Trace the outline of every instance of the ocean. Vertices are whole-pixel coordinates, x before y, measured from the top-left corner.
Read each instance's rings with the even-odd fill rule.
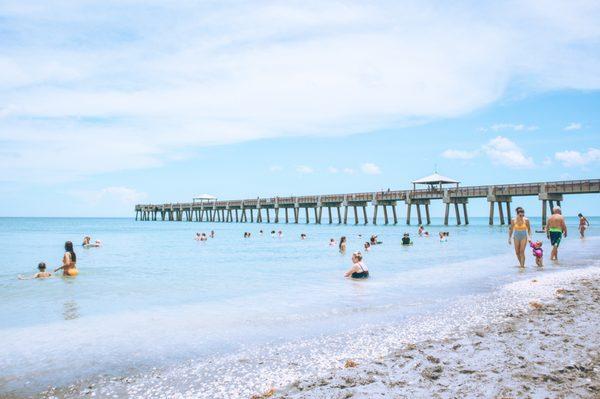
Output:
[[[442,220],[433,218],[429,238],[417,237],[417,226],[205,223],[189,222],[139,222],[126,218],[0,218],[0,396],[34,396],[50,387],[93,386],[98,397],[243,397],[265,387],[285,383],[308,373],[320,373],[339,357],[380,354],[387,345],[407,339],[419,339],[419,334],[436,334],[431,328],[415,328],[417,320],[444,320],[451,312],[457,325],[473,322],[455,317],[460,303],[475,320],[474,304],[512,282],[562,270],[598,265],[600,250],[600,217],[591,217],[586,239],[579,239],[576,217],[567,219],[570,233],[560,246],[559,263],[549,261],[550,246],[543,234],[535,233],[533,237],[544,241],[545,268],[537,269],[529,247],[526,251],[528,268],[519,271],[513,248],[507,244],[507,226],[489,226],[486,218],[471,218],[468,226],[442,226]],[[34,275],[38,263],[44,261],[51,270],[60,265],[65,240],[74,241],[79,274],[76,278],[52,278],[44,280],[17,280],[18,274]],[[362,250],[371,275],[367,281],[346,280],[342,274],[351,266],[350,255],[354,250]],[[349,238],[346,255],[328,245],[330,237],[338,241],[343,234]],[[85,249],[80,246],[84,234],[102,241],[102,247]],[[373,233],[383,242],[365,253],[362,247]],[[194,241],[195,233],[215,231],[215,237],[205,242]],[[407,247],[399,245],[403,232],[409,232],[415,244]],[[438,231],[450,231],[449,242],[439,242]],[[396,341],[386,341],[381,334],[399,334]],[[125,378],[132,383],[127,387],[114,381]],[[541,225],[539,218],[530,218],[534,229]],[[271,236],[271,230],[282,231],[283,237]],[[362,342],[358,350],[347,342]],[[249,239],[242,236],[245,231],[253,233]]]

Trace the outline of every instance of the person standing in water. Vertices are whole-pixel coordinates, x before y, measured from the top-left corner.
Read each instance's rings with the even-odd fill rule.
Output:
[[[513,219],[511,221],[509,229],[509,236],[508,243],[511,244],[511,240],[514,240],[515,252],[521,268],[525,268],[525,249],[531,235],[531,229],[529,220],[524,216],[526,211],[521,207],[517,207],[516,212],[517,216]]]
[[[339,252],[343,254],[344,253],[346,252],[347,242],[346,236],[342,236],[340,239],[339,246]]]
[[[63,271],[63,276],[69,276],[73,277],[77,275],[78,271],[76,267],[76,255],[73,249],[73,245],[71,241],[67,241],[65,244],[65,253],[62,261],[63,265],[53,271],[56,272],[62,269]]]
[[[567,228],[565,222],[561,209],[558,206],[553,208],[553,215],[548,219],[546,227],[547,237],[550,239],[552,247],[551,256],[550,260],[557,260],[558,247],[559,247],[562,237],[567,238]]]
[[[590,224],[588,220],[580,213],[578,214],[579,220],[579,230],[581,238],[584,238],[585,234],[585,231]]]

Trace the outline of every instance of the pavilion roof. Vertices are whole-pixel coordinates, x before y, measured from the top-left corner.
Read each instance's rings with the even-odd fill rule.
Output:
[[[411,183],[416,184],[457,184],[460,182],[458,181],[445,176],[443,176],[437,173],[433,174],[414,181]]]

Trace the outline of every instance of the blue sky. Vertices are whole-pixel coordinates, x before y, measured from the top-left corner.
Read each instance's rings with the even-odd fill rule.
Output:
[[[222,198],[254,198],[258,196],[364,191],[409,187],[409,182],[437,170],[470,185],[600,177],[600,6],[594,2],[508,2],[500,4],[415,2],[179,2],[166,6],[157,2],[111,1],[56,2],[51,8],[44,2],[1,2],[0,10],[0,216],[130,216],[135,202],[184,201],[199,193],[210,193]],[[568,197],[569,210],[600,215],[598,196]],[[485,215],[485,200],[471,204],[471,215]],[[539,215],[539,206],[533,198],[520,201]],[[434,214],[441,215],[442,205],[434,206]]]

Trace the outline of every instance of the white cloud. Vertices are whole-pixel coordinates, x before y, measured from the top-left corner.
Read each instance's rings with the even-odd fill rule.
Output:
[[[380,2],[369,4],[360,2],[230,3],[181,3],[96,1],[51,3],[32,0],[23,8],[22,1],[6,0],[0,5],[5,39],[0,57],[0,141],[10,157],[0,154],[1,180],[72,179],[112,171],[160,166],[188,148],[283,136],[349,134],[406,125],[415,120],[455,117],[480,109],[502,98],[508,87],[517,83],[525,93],[564,89],[600,89],[600,5],[596,2],[568,3],[486,3]],[[527,130],[534,127],[512,123],[512,130]]]
[[[346,174],[352,175],[356,173],[354,169],[350,168],[345,168],[341,171]]]
[[[278,165],[273,165],[269,167],[269,171],[272,172],[279,172],[283,170],[283,167],[282,167]]]
[[[442,155],[444,158],[466,160],[474,158],[479,155],[479,151],[475,150],[476,151],[472,151],[458,150],[448,149],[443,152]]]
[[[296,167],[296,171],[299,173],[304,174],[309,174],[314,172],[314,169],[308,166],[304,165],[299,165]]]
[[[555,153],[555,159],[559,161],[566,167],[575,167],[577,166],[584,167],[588,165],[600,162],[600,149],[594,148],[590,148],[587,152],[571,151],[564,151]]]
[[[491,131],[496,132],[503,131],[534,131],[539,129],[539,127],[535,125],[516,124],[510,123],[498,123],[492,125],[488,127],[482,127],[477,130],[482,132]]]
[[[569,131],[575,130],[579,130],[582,128],[582,124],[580,123],[573,122],[566,126],[565,126],[564,130]]]
[[[336,174],[339,172],[339,169],[335,167],[329,167],[328,170],[329,173]]]
[[[381,170],[379,166],[373,163],[365,163],[361,165],[361,171],[366,174],[372,175],[376,175],[381,174]]]
[[[100,203],[115,203],[118,205],[125,205],[129,206],[140,202],[147,198],[147,194],[128,187],[108,187],[98,190],[75,190],[70,192],[70,194],[87,202],[92,206],[96,206]]]
[[[527,157],[522,149],[514,142],[502,136],[498,136],[491,140],[485,145],[483,146],[483,150],[493,163],[506,166],[515,169],[530,168],[534,166],[534,163],[531,157]]]

